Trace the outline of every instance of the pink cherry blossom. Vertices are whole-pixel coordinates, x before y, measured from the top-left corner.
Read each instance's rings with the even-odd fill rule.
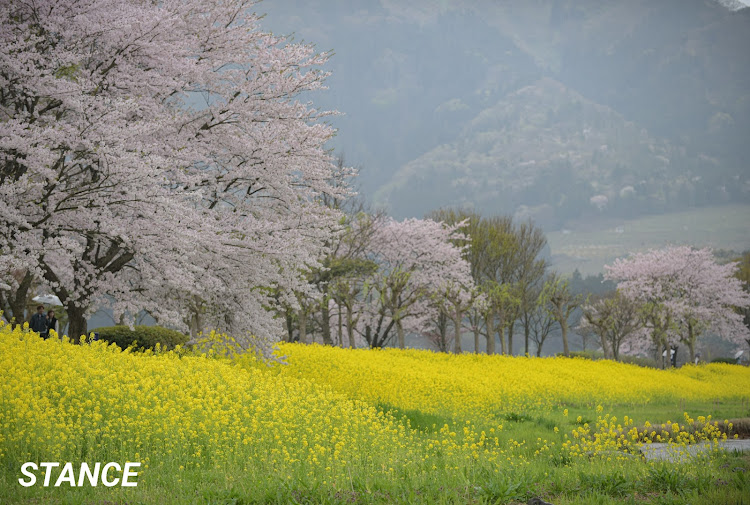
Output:
[[[717,264],[710,249],[697,250],[686,246],[679,246],[635,254],[626,259],[618,259],[610,266],[605,266],[606,278],[619,281],[618,288],[625,296],[644,304],[650,324],[637,340],[632,341],[631,351],[644,351],[648,349],[656,333],[661,333],[660,346],[679,341],[687,345],[694,360],[696,343],[704,333],[713,332],[738,346],[743,345],[750,332],[742,321],[742,317],[734,308],[750,307],[750,295],[742,289],[742,283],[734,276],[738,263]]]
[[[339,214],[320,204],[321,195],[345,196],[347,189],[329,184],[334,165],[323,145],[335,132],[321,121],[327,114],[298,99],[301,93],[320,89],[327,74],[319,69],[328,56],[261,31],[253,0],[165,0],[153,3],[130,0],[40,0],[33,2],[2,2],[0,15],[0,263],[30,269],[61,299],[70,317],[73,336],[85,331],[85,315],[105,304],[131,318],[142,308],[154,314],[159,323],[196,331],[216,326],[257,342],[270,342],[281,332],[279,323],[268,310],[270,288],[301,289],[300,270],[315,264]]]

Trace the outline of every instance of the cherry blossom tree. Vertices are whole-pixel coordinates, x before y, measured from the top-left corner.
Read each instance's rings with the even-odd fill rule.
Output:
[[[748,335],[748,329],[742,322],[742,316],[734,309],[750,307],[750,295],[742,289],[741,281],[734,276],[737,269],[737,263],[717,264],[710,249],[696,250],[685,246],[681,246],[635,254],[628,258],[616,260],[613,265],[605,267],[607,278],[619,281],[618,288],[627,297],[645,305],[644,318],[652,332],[651,336],[659,351],[665,349],[670,338],[681,341],[689,347],[691,362],[695,357],[695,348],[699,337],[709,331],[716,332],[725,339],[739,346]],[[640,343],[642,349],[647,342],[641,338]]]
[[[272,288],[293,304],[291,291],[303,287],[299,272],[315,265],[340,213],[322,204],[322,196],[343,197],[347,189],[330,183],[334,165],[323,145],[334,132],[319,120],[326,115],[298,98],[301,93],[320,89],[326,76],[319,68],[328,58],[307,47],[260,31],[252,0],[164,0],[156,3],[131,0],[40,0],[33,2],[2,2],[0,15],[0,257],[12,258],[39,278],[60,298],[70,318],[70,334],[75,337],[86,332],[86,315],[106,303],[130,317],[146,308],[163,324],[200,330],[212,325],[264,343],[278,337],[279,323],[268,310]]]
[[[386,219],[373,232],[370,256],[379,266],[378,271],[367,280],[367,293],[363,300],[369,305],[370,318],[366,325],[370,333],[369,342],[378,336],[371,333],[377,327],[378,333],[396,329],[398,347],[405,348],[405,335],[409,322],[414,329],[425,327],[435,307],[430,305],[430,295],[438,293],[450,293],[454,305],[453,318],[455,323],[458,312],[465,310],[467,293],[472,289],[473,283],[469,265],[462,255],[464,251],[451,242],[462,239],[458,227],[430,220],[408,219],[401,221]]]

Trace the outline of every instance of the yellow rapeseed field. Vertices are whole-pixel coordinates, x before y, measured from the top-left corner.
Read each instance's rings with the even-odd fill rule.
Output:
[[[0,323],[0,380],[4,384],[0,407],[0,461],[14,467],[25,461],[141,461],[146,476],[154,465],[170,465],[181,470],[201,468],[220,469],[226,467],[243,469],[252,474],[286,478],[313,478],[325,484],[350,479],[352,471],[395,478],[408,468],[426,473],[433,470],[457,469],[466,461],[495,461],[506,453],[491,431],[478,433],[472,425],[440,427],[432,437],[422,438],[402,422],[363,401],[354,400],[305,378],[292,378],[248,361],[185,355],[178,352],[156,353],[130,353],[99,341],[76,345],[57,339],[41,340],[38,335],[20,327],[13,329]]]
[[[362,402],[354,401],[305,380],[283,379],[254,367],[231,366],[227,360],[202,357],[180,357],[175,353],[148,355],[122,352],[115,346],[97,342],[79,346],[53,339],[44,341],[34,334],[5,326],[0,327],[0,381],[4,385],[0,406],[0,460],[27,461],[141,461],[147,471],[153,457],[177,461],[181,467],[213,465],[239,465],[253,470],[266,466],[280,471],[290,466],[305,468],[309,474],[335,474],[352,462],[365,467],[376,464],[379,455],[392,455],[391,447],[411,448],[408,432],[396,421]]]
[[[288,482],[288,489],[371,489],[378,483],[402,483],[405,489],[441,488],[449,478],[463,489],[487,491],[471,484],[535,462],[587,461],[596,454],[612,460],[612,452],[627,453],[639,444],[667,440],[683,445],[698,440],[717,440],[724,436],[710,419],[686,417],[681,423],[635,428],[632,419],[617,420],[604,412],[601,404],[646,404],[671,398],[736,400],[750,395],[750,369],[717,364],[662,372],[604,361],[443,354],[412,350],[348,350],[321,346],[281,345],[279,351],[288,364],[267,366],[246,355],[185,352],[131,352],[100,342],[71,345],[65,338],[43,340],[26,328],[0,324],[0,467],[10,474],[0,475],[0,484],[16,481],[17,468],[25,461],[141,461],[141,485],[184,485],[183,478],[214,472],[225,477],[230,487],[233,479],[269,483]],[[526,432],[507,428],[508,414],[547,413],[541,424]],[[573,423],[566,408],[590,409],[597,421]]]
[[[353,350],[314,345],[284,344],[280,350],[291,366],[283,368],[284,376],[311,378],[353,398],[359,398],[371,403],[382,403],[403,409],[463,416],[482,415],[491,417],[500,413],[522,412],[559,406],[582,406],[643,404],[676,400],[736,400],[750,397],[750,369],[722,364],[690,366],[664,371],[607,361],[594,361],[582,359],[534,358],[467,354],[457,355],[418,350]]]

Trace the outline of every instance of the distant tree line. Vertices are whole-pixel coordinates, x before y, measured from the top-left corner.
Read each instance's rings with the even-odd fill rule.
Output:
[[[439,352],[523,353],[541,355],[551,336],[560,336],[563,355],[570,356],[573,338],[584,349],[599,348],[606,358],[618,360],[625,354],[653,354],[655,358],[677,345],[685,345],[694,361],[697,347],[705,335],[716,334],[738,346],[750,337],[748,326],[748,279],[748,254],[741,262],[718,263],[711,251],[679,247],[633,255],[608,267],[606,274],[584,277],[577,271],[568,279],[551,269],[543,253],[547,242],[543,232],[530,221],[519,222],[508,216],[483,216],[478,213],[455,209],[439,209],[421,219],[394,220],[381,213],[366,212],[361,204],[345,213],[344,231],[333,239],[328,254],[309,278],[308,289],[296,293],[296,304],[287,304],[279,315],[286,320],[286,341],[314,342],[349,347],[406,347],[408,335],[421,338]],[[474,345],[465,350],[465,337]]]

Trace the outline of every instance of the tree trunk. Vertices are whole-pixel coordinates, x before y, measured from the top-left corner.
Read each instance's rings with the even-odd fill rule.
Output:
[[[331,338],[331,333],[328,300],[327,296],[324,296],[321,305],[321,310],[322,320],[321,324],[322,328],[322,336],[324,345],[332,346],[333,342]]]
[[[338,325],[337,332],[338,330],[337,341],[337,345],[341,347],[344,347],[343,340],[343,319],[340,305],[337,305],[338,309]]]
[[[290,343],[294,341],[293,334],[293,330],[294,328],[293,323],[293,319],[291,310],[287,309],[286,312],[285,318],[286,322],[286,327],[288,335],[288,342],[291,342]]]
[[[605,359],[611,359],[612,357],[609,347],[608,339],[606,338],[606,334],[602,333],[600,336],[600,342]]]
[[[443,352],[449,352],[447,338],[448,317],[442,312],[439,317],[443,318],[442,325],[441,323],[439,329],[440,335],[440,350]]]
[[[350,348],[353,349],[356,347],[355,341],[355,337],[354,333],[352,308],[347,306],[347,330],[349,345]]]
[[[462,315],[459,310],[455,312],[454,319],[455,334],[454,349],[454,354],[462,354],[461,333],[461,329]]]
[[[498,318],[499,326],[497,329],[497,333],[500,341],[501,349],[501,354],[503,355],[507,354],[506,344],[504,330],[505,320],[505,316],[503,311],[499,311]]]
[[[524,353],[527,357],[529,353],[530,330],[530,322],[527,316],[524,316],[524,320],[523,324],[524,328]]]
[[[490,314],[486,319],[487,341],[486,348],[486,352],[489,356],[495,354],[495,337],[494,318],[494,314]]]
[[[299,313],[299,342],[303,344],[308,344],[307,333],[307,316],[306,311],[303,307]]]
[[[510,356],[513,356],[513,338],[514,322],[509,323],[508,332],[508,347],[507,351]]]
[[[69,330],[68,335],[71,341],[75,343],[80,343],[81,336],[87,335],[87,322],[84,316],[84,310],[76,307],[65,308],[69,319]]]
[[[480,333],[479,329],[476,325],[473,329],[474,337],[474,352],[475,354],[479,354],[479,347]]]
[[[399,348],[401,349],[405,349],[405,337],[404,330],[402,326],[401,321],[399,318],[396,322],[397,335],[398,339]]]
[[[615,361],[619,361],[619,344],[618,346],[615,342],[612,347],[613,347],[612,353]]]
[[[691,323],[688,323],[688,342],[687,342],[690,354],[690,363],[693,364],[695,363],[695,346],[694,331]]]
[[[562,334],[564,353],[565,356],[568,357],[570,356],[569,350],[568,339],[568,326],[566,318],[561,318],[560,323]]]
[[[29,293],[33,279],[33,275],[27,271],[19,285],[18,289],[13,293],[9,293],[6,298],[8,307],[10,313],[3,314],[7,321],[13,324],[23,324],[25,317],[25,310]]]
[[[199,309],[193,309],[190,324],[190,328],[191,340],[196,340],[203,328],[202,322],[200,314]]]

